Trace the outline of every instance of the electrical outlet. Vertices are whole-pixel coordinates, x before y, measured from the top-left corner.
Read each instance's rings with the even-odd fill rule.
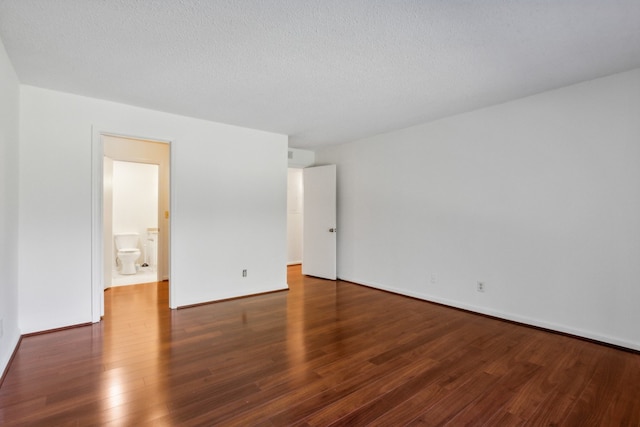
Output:
[[[431,274],[430,279],[430,283],[432,284],[436,284],[437,282],[437,278],[436,274]]]
[[[247,277],[247,269],[243,269],[242,272],[242,277]]]
[[[484,282],[477,282],[477,291],[480,292],[484,292],[485,290],[485,286]]]

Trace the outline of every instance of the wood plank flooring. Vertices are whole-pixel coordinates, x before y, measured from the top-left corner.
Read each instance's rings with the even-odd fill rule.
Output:
[[[509,323],[348,283],[328,281],[301,276],[299,266],[289,267],[290,290],[174,311],[167,309],[167,282],[114,288],[105,292],[106,318],[99,324],[24,338],[0,390],[0,421],[1,425],[88,426],[96,425],[209,426],[361,426],[439,425],[536,426],[640,426],[640,355],[581,340]]]

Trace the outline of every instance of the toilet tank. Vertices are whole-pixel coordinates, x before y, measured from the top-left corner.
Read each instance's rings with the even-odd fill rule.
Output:
[[[139,237],[138,233],[124,233],[120,234],[114,234],[116,249],[118,250],[132,248],[138,248]]]

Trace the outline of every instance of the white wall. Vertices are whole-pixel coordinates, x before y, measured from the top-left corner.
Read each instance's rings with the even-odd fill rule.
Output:
[[[20,324],[23,334],[91,321],[91,275],[92,125],[103,131],[154,139],[172,141],[172,188],[173,194],[171,275],[174,303],[178,306],[286,288],[286,214],[287,136],[162,113],[110,102],[21,85],[20,128],[20,283],[19,304]],[[248,277],[242,278],[242,269],[248,269]],[[34,258],[39,268],[33,268]]]
[[[347,144],[316,151],[316,162],[338,164],[339,257],[338,273],[341,278],[418,297],[633,348],[640,348],[640,125],[640,73],[639,69]],[[476,281],[485,281],[486,292],[476,292]]]
[[[142,264],[145,258],[146,242],[148,228],[158,228],[158,193],[159,165],[119,161],[113,161],[113,233],[111,240],[116,234],[127,233],[137,233],[139,238],[137,247],[140,251],[140,256],[136,263]],[[116,249],[111,251],[114,261],[112,265],[115,270]]]
[[[288,168],[287,195],[287,265],[298,264],[302,263],[302,236],[303,214],[303,192],[302,169]]]
[[[145,237],[148,228],[158,228],[158,187],[159,169],[158,165],[118,161],[113,161],[113,234],[137,232],[141,239]]]
[[[288,166],[291,168],[303,168],[308,167],[313,165],[315,161],[315,152],[310,150],[297,149],[293,148],[288,148]]]
[[[19,171],[18,167],[19,157],[19,82],[7,55],[3,44],[0,39],[0,322],[2,323],[0,333],[0,377],[4,371],[19,338],[18,315],[18,188]]]

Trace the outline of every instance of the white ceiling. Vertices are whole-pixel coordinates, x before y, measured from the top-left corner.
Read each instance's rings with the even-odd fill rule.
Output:
[[[293,147],[304,148],[340,143],[537,93],[566,85],[640,67],[640,0],[457,0],[55,0],[0,0],[0,34],[21,83],[189,116],[287,134]]]

